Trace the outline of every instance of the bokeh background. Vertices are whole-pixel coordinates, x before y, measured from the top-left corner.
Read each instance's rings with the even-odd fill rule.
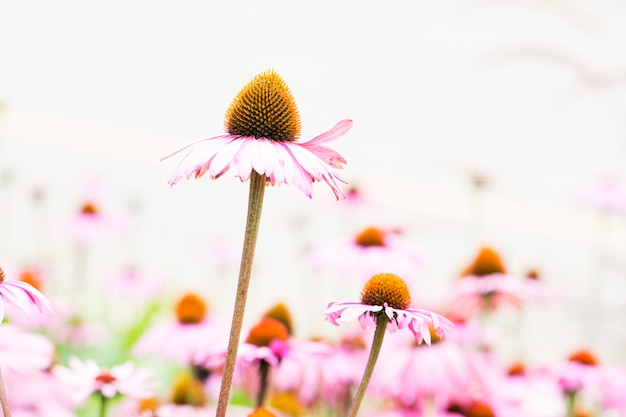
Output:
[[[174,296],[189,289],[205,293],[215,314],[230,317],[244,225],[248,186],[229,175],[215,182],[203,177],[170,187],[166,182],[180,158],[160,159],[186,143],[223,133],[224,112],[241,87],[259,72],[273,67],[288,83],[302,112],[303,140],[314,136],[344,118],[354,119],[354,128],[333,146],[349,160],[343,175],[368,203],[357,211],[344,201],[336,202],[325,185],[316,184],[312,201],[290,187],[267,190],[246,321],[250,323],[275,302],[284,301],[291,307],[301,336],[334,331],[321,314],[329,300],[357,299],[360,288],[353,280],[313,272],[305,259],[307,251],[371,225],[402,229],[405,237],[424,249],[428,260],[418,280],[410,283],[414,299],[425,301],[446,289],[484,243],[497,249],[513,275],[537,268],[545,282],[567,293],[567,301],[532,309],[509,341],[510,353],[552,360],[583,346],[593,348],[605,362],[626,362],[626,224],[623,212],[603,210],[578,198],[586,183],[608,178],[619,186],[626,178],[626,3],[614,0],[570,0],[318,1],[304,2],[282,1],[32,1],[0,1],[0,262],[44,265],[59,282],[70,283],[76,267],[75,248],[65,232],[66,222],[88,198],[97,202],[99,210],[121,221],[110,240],[90,249],[87,267],[91,290],[101,291],[110,276],[131,264],[154,275]]]

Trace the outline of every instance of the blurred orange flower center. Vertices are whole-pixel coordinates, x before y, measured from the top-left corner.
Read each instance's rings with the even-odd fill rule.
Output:
[[[176,315],[179,322],[183,324],[194,324],[201,323],[204,319],[206,314],[207,306],[205,302],[200,297],[193,293],[189,293],[182,297],[178,303],[176,309]]]
[[[369,227],[361,232],[357,235],[355,241],[358,245],[363,247],[380,246],[385,246],[385,234],[380,229],[373,227]]]

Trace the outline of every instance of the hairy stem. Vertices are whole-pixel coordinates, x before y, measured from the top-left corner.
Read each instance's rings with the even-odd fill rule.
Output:
[[[256,243],[260,222],[264,194],[266,183],[266,177],[253,170],[251,174],[247,218],[242,255],[235,303],[232,320],[226,359],[218,401],[216,417],[225,417],[230,394],[236,358],[242,326],[252,267]]]

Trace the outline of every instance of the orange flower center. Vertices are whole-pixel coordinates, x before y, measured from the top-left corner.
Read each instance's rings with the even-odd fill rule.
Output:
[[[98,214],[98,210],[97,209],[93,203],[87,202],[82,206],[80,210],[81,214],[86,215],[94,216]]]
[[[540,279],[540,275],[537,269],[532,269],[527,272],[526,277],[527,279],[538,280]]]
[[[591,352],[587,350],[581,350],[571,354],[568,358],[569,361],[578,363],[589,366],[597,366],[599,362],[595,356]]]
[[[488,405],[484,403],[479,402],[472,405],[469,409],[467,413],[467,417],[495,417],[493,410]]]
[[[41,281],[39,277],[39,273],[35,270],[31,269],[24,269],[19,277],[21,281],[31,285],[31,286],[40,291],[41,291],[42,285]]]
[[[206,314],[207,306],[205,302],[200,297],[192,293],[190,293],[183,296],[178,303],[176,307],[176,315],[180,324],[194,324],[201,323],[204,319]]]
[[[195,407],[202,407],[206,402],[206,397],[202,383],[197,380],[188,374],[185,374],[177,379],[174,385],[172,393],[172,403],[179,405],[187,405]]]
[[[473,262],[468,266],[462,274],[462,276],[467,276],[471,275],[480,277],[495,274],[505,274],[506,270],[502,261],[498,253],[490,247],[482,247]]]
[[[6,276],[3,269],[0,266],[0,283],[5,281],[6,277]]]
[[[385,234],[380,229],[373,227],[369,227],[361,232],[356,236],[355,241],[358,245],[363,247],[380,246],[385,246]]]
[[[271,341],[276,339],[285,341],[289,338],[289,334],[284,324],[274,318],[265,317],[256,325],[251,329],[245,342],[251,344],[261,347],[270,345]]]
[[[253,410],[254,411],[247,416],[249,417],[275,417],[277,416],[265,408],[263,407],[259,407]]]
[[[293,334],[293,322],[291,314],[287,306],[283,303],[278,303],[273,307],[268,310],[262,317],[271,318],[277,320],[283,324],[287,330],[288,334],[291,335]]]
[[[104,383],[111,383],[117,380],[116,379],[116,378],[109,373],[108,372],[104,372],[95,377],[96,381]]]
[[[396,275],[388,273],[382,273],[374,276],[366,283],[361,292],[361,302],[364,304],[381,306],[386,303],[391,307],[395,309],[406,309],[410,304],[410,295],[408,287],[404,281]]]
[[[525,375],[526,371],[525,365],[521,362],[517,362],[512,364],[509,368],[507,372],[508,376],[521,376]]]
[[[225,128],[229,135],[271,139],[278,141],[294,141],[299,137],[301,126],[300,118],[295,101],[289,89],[283,79],[271,69],[255,76],[237,95],[228,109],[225,118]]]
[[[147,413],[156,411],[160,404],[160,402],[157,398],[153,397],[150,397],[152,398],[141,399],[138,404],[138,410],[140,415],[144,415],[144,413]],[[152,414],[147,414],[150,415]]]
[[[359,335],[353,336],[346,336],[340,340],[340,345],[352,351],[367,349],[367,345],[363,337]]]

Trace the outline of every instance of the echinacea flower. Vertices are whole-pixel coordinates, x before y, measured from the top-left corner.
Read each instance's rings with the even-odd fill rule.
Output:
[[[306,142],[299,142],[301,123],[295,100],[282,78],[271,69],[255,76],[239,93],[228,108],[225,119],[226,134],[203,140],[178,150],[166,158],[192,147],[176,169],[169,182],[173,186],[183,177],[200,177],[205,174],[214,180],[231,169],[242,182],[249,181],[248,211],[233,315],[217,409],[217,417],[225,417],[234,371],[259,227],[264,195],[267,185],[293,184],[311,199],[313,182],[322,181],[329,185],[338,200],[343,195],[338,183],[344,181],[335,170],[342,168],[346,161],[340,154],[325,145],[346,133],[352,126],[352,120],[341,120],[329,131],[321,134]]]
[[[53,373],[48,370],[13,373],[6,373],[6,381],[7,389],[10,394],[9,402],[11,410],[11,417],[34,417],[43,416],[66,417],[76,417],[75,410],[76,406],[72,400],[73,388],[59,380]]]
[[[212,179],[218,178],[231,169],[241,181],[248,181],[253,170],[265,177],[268,185],[294,185],[310,198],[312,194],[312,182],[322,181],[329,185],[337,198],[343,195],[338,183],[345,182],[334,170],[342,168],[346,161],[340,154],[324,145],[344,135],[352,126],[352,120],[341,120],[330,130],[304,142],[299,142],[301,123],[295,102],[284,80],[274,70],[268,70],[254,77],[238,94],[227,111],[225,125],[227,134],[201,140],[178,150],[163,159],[167,158],[193,147],[178,166],[169,181],[173,186],[183,177],[200,177],[206,174]]]
[[[509,274],[499,253],[489,246],[482,246],[470,264],[465,268],[444,297],[444,301],[455,314],[466,317],[475,311],[490,312],[507,305],[511,305],[517,308],[521,307],[525,301],[543,301],[553,296],[550,290],[537,280],[517,277]]]
[[[387,316],[386,327],[392,333],[398,329],[408,328],[413,334],[418,343],[424,342],[430,346],[431,340],[431,325],[438,337],[444,337],[446,332],[454,327],[453,323],[439,314],[426,310],[409,308],[410,302],[410,295],[406,283],[394,274],[383,273],[373,276],[366,284],[361,294],[361,302],[331,302],[325,311],[326,319],[334,325],[339,325],[338,321],[348,322],[357,318],[363,328],[371,328],[376,327],[377,317],[383,315]]]
[[[133,350],[137,356],[155,355],[167,359],[172,360],[181,365],[206,364],[208,360],[217,365],[222,365],[223,361],[226,343],[226,328],[219,321],[208,314],[208,307],[203,298],[193,293],[187,293],[180,298],[176,305],[176,315],[175,319],[156,324],[145,332],[138,341]]]
[[[410,279],[414,279],[424,266],[425,258],[424,252],[420,248],[401,236],[394,230],[387,230],[377,227],[367,227],[352,237],[339,239],[309,253],[308,260],[316,270],[327,269],[336,271],[339,275],[350,276],[356,276],[361,279],[365,280],[382,270]]]
[[[95,243],[106,242],[113,238],[116,232],[122,230],[127,220],[122,217],[114,216],[104,212],[96,202],[91,200],[86,200],[80,204],[77,210],[62,224],[63,230],[74,242],[77,246],[82,248]]]
[[[372,277],[365,285],[361,293],[361,303],[330,303],[325,312],[327,320],[338,326],[338,320],[347,321],[358,319],[363,327],[375,327],[369,358],[362,379],[353,400],[348,417],[355,417],[357,413],[374,370],[374,367],[381,349],[384,336],[386,331],[394,332],[398,329],[408,328],[413,334],[417,344],[424,342],[430,346],[431,342],[431,329],[437,338],[444,338],[447,332],[454,327],[453,323],[441,315],[430,311],[410,308],[411,298],[407,285],[399,276],[389,273],[380,273]]]
[[[54,352],[54,345],[49,339],[40,334],[27,332],[20,328],[9,323],[0,326],[0,364],[3,368],[7,368],[12,372],[22,373],[45,369],[52,363]]]
[[[94,393],[100,394],[105,399],[112,398],[119,394],[133,398],[149,398],[153,396],[156,388],[152,373],[144,369],[138,368],[131,361],[106,369],[101,367],[94,361],[90,359],[82,361],[76,357],[70,357],[69,362],[69,367],[58,365],[53,368],[54,374],[62,381],[74,387],[74,402],[81,403]]]
[[[23,281],[11,280],[7,280],[4,272],[0,266],[0,324],[4,318],[5,304],[8,303],[13,304],[30,316],[33,305],[43,314],[45,309],[52,314],[52,310],[48,301],[44,295],[31,285]]]
[[[398,333],[382,348],[381,363],[374,375],[373,386],[379,394],[407,408],[420,409],[428,409],[430,405],[442,411],[450,402],[468,403],[483,390],[487,365],[481,356],[469,350],[451,338],[442,341],[431,328],[431,347],[427,348],[423,344],[417,345],[408,334]],[[390,383],[392,381],[402,381],[402,384]]]

